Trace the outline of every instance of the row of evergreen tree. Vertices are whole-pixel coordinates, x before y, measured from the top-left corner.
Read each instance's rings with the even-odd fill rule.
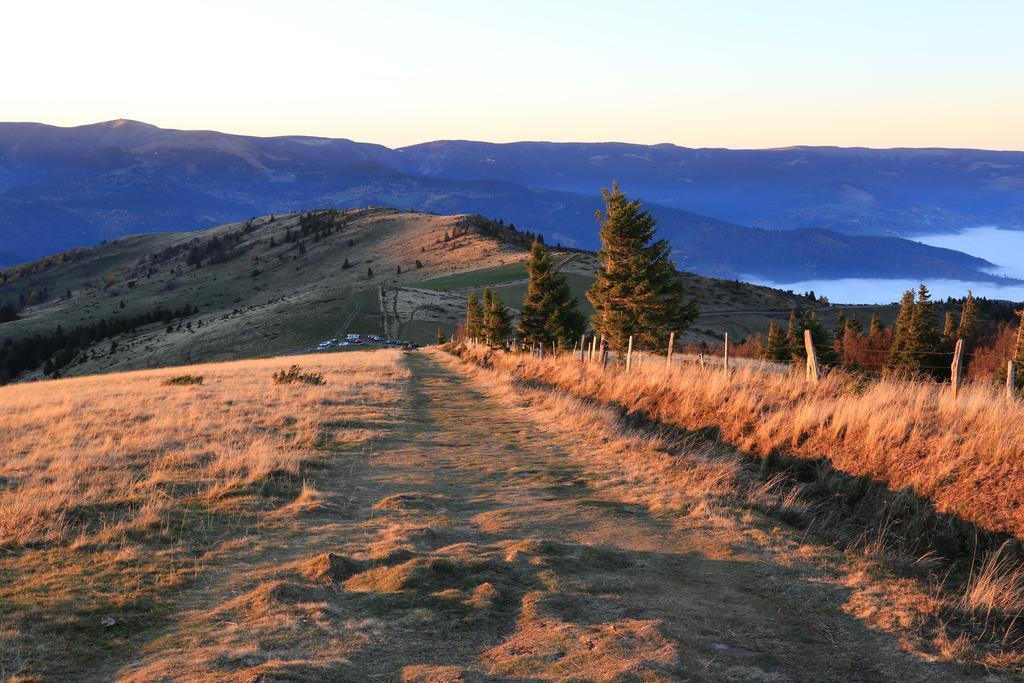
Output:
[[[697,316],[697,303],[686,298],[671,257],[668,240],[655,239],[656,222],[637,200],[630,200],[614,183],[611,190],[602,190],[605,207],[598,215],[602,248],[597,254],[598,266],[595,282],[586,294],[595,311],[590,321],[591,330],[602,336],[612,350],[624,350],[631,335],[636,348],[662,348],[671,332],[683,332]],[[587,324],[563,274],[556,271],[549,251],[538,238],[532,244],[527,266],[528,284],[516,330],[520,339],[527,344],[559,344],[564,348],[572,345],[585,331]],[[493,346],[503,344],[511,332],[507,310],[493,291],[485,288],[483,304],[472,294],[468,298],[465,337],[484,339]]]
[[[760,354],[763,359],[776,362],[805,362],[804,330],[810,330],[813,345],[820,362],[825,365],[841,366],[848,369],[892,376],[943,379],[949,378],[952,354],[957,340],[964,340],[965,366],[970,364],[971,355],[981,341],[982,332],[978,304],[972,293],[968,293],[961,306],[959,317],[947,310],[943,319],[926,286],[922,283],[916,292],[909,290],[903,294],[898,315],[892,329],[887,329],[877,315],[873,313],[866,333],[858,318],[839,313],[831,337],[814,312],[792,311],[786,328],[772,321]],[[1024,339],[1022,339],[1014,359],[1024,361]]]
[[[175,309],[160,307],[135,316],[105,318],[90,324],[77,326],[66,332],[60,325],[51,334],[35,335],[15,341],[7,337],[0,347],[0,385],[6,384],[23,372],[45,366],[52,374],[59,375],[61,370],[80,358],[81,353],[94,343],[123,334],[132,332],[141,327],[157,323],[168,324],[174,320],[191,316],[198,312],[198,308],[188,303]]]

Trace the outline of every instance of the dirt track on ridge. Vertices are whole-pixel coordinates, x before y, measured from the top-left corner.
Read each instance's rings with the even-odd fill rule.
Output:
[[[292,520],[268,519],[253,544],[227,561],[183,602],[174,626],[117,673],[140,680],[164,675],[242,680],[684,680],[795,681],[954,680],[956,670],[900,652],[893,636],[872,629],[843,611],[847,590],[795,566],[783,566],[745,542],[742,520],[729,533],[710,531],[685,513],[653,513],[630,496],[615,473],[588,459],[588,434],[553,434],[526,411],[493,397],[440,355],[420,353],[406,357],[412,373],[404,399],[369,453],[338,455],[313,477],[324,500],[301,513],[301,534]]]

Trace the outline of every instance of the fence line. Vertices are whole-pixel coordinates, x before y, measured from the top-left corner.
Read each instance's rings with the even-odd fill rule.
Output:
[[[804,365],[806,381],[816,386],[825,373],[819,359],[809,330],[804,330],[804,360],[794,359],[782,361],[731,357],[729,334],[725,334],[721,356],[709,356],[703,353],[691,354],[675,351],[675,332],[671,332],[663,366],[667,372],[678,365],[693,364],[704,368],[710,365],[721,364],[724,373],[728,375],[733,363],[762,372],[790,372],[798,365]],[[625,373],[633,372],[658,356],[635,348],[633,335],[628,337],[625,356],[610,349],[603,336],[584,334],[569,352],[554,341],[550,345],[539,343],[528,344],[518,339],[507,340],[504,346],[508,351],[523,353],[528,351],[542,360],[548,351],[553,358],[567,354],[582,364],[589,365],[598,364],[607,369],[609,359],[623,362]],[[963,363],[966,356],[991,354],[973,354],[964,350],[963,339],[958,339],[955,345],[951,365],[919,365],[924,369],[949,370],[952,400],[957,400],[963,385]],[[1007,365],[1005,399],[1016,401],[1016,362],[1010,359]],[[945,383],[904,378],[896,378],[900,381],[915,384],[936,386],[941,390]],[[470,338],[463,342],[474,348],[488,345],[480,339]],[[922,357],[946,352],[920,352],[915,356]]]

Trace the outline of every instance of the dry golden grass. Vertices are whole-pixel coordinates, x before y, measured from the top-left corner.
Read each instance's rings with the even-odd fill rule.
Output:
[[[490,360],[499,368],[514,371],[517,379],[543,382],[582,397],[616,405],[661,423],[690,431],[714,430],[724,442],[761,457],[783,455],[825,461],[848,476],[873,478],[894,490],[910,489],[941,513],[954,515],[988,532],[1004,532],[1024,539],[1024,508],[1019,503],[1024,497],[1024,404],[1005,401],[995,390],[983,385],[966,386],[955,403],[947,388],[932,384],[885,381],[865,383],[836,372],[814,387],[802,375],[760,371],[756,366],[734,369],[728,377],[720,369],[678,364],[666,373],[664,359],[650,358],[630,374],[615,366],[584,365],[565,356],[556,359],[494,354]]]
[[[799,377],[740,368],[727,379],[720,369],[679,366],[666,373],[664,359],[649,358],[628,376],[621,368],[584,365],[575,360],[454,348],[456,353],[491,370],[492,380],[509,399],[529,394],[550,423],[566,431],[598,437],[609,432],[609,408],[620,435],[601,439],[602,444],[611,443],[627,485],[646,492],[648,505],[681,508],[729,522],[719,507],[727,501],[755,507],[854,553],[867,563],[843,583],[856,590],[848,609],[866,622],[901,635],[907,649],[922,649],[939,658],[1016,668],[1024,659],[1019,644],[1024,606],[1024,573],[1018,540],[999,545],[1000,531],[1020,532],[1017,504],[1024,485],[1016,474],[1024,454],[1024,410],[982,387],[969,387],[956,403],[936,386],[891,382],[863,385],[837,375],[814,388]]]
[[[61,651],[77,667],[121,649],[137,632],[158,624],[174,591],[202,574],[221,554],[259,527],[261,517],[316,504],[317,491],[303,481],[309,468],[333,452],[356,448],[375,436],[371,421],[400,394],[395,383],[407,374],[396,351],[298,357],[191,366],[189,373],[204,376],[203,384],[177,386],[164,384],[179,368],[0,387],[0,432],[4,435],[0,466],[0,604],[0,677],[26,671],[61,671],[60,663],[49,660]],[[326,385],[275,385],[270,376],[294,363],[325,376]]]

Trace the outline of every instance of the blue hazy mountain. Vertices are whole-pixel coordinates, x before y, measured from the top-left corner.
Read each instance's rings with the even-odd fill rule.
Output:
[[[137,122],[120,120],[68,129],[32,123],[0,123],[0,263],[6,265],[132,233],[203,228],[255,215],[331,206],[345,208],[375,204],[443,213],[478,213],[545,234],[548,241],[583,247],[597,246],[595,211],[600,207],[599,188],[617,179],[627,192],[643,199],[657,218],[682,267],[705,274],[729,277],[753,275],[779,280],[843,277],[988,278],[978,270],[990,264],[971,256],[894,237],[987,223],[1024,225],[1024,153],[965,150],[876,150],[821,148],[743,151],[598,143],[486,143],[446,141],[395,149],[347,140],[297,136],[263,138],[206,131],[168,130]]]

